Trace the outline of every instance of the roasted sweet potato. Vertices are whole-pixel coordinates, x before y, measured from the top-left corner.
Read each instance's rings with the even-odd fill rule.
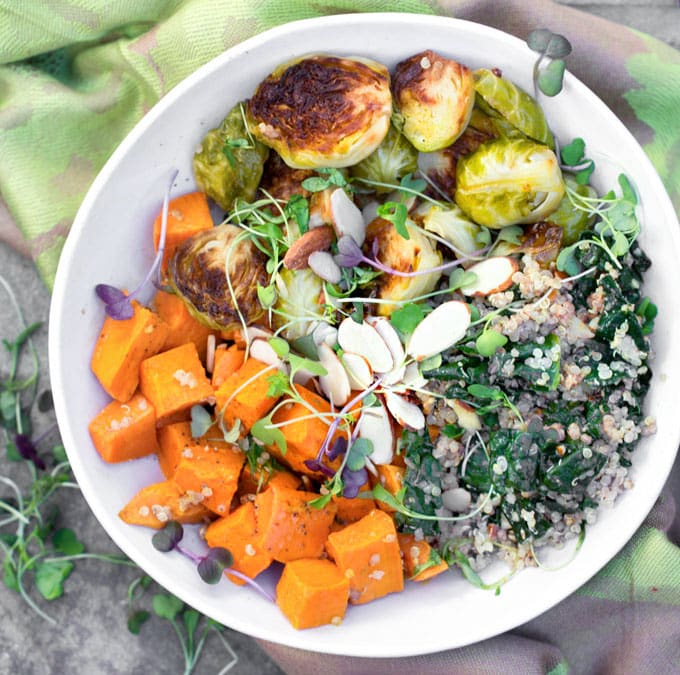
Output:
[[[142,361],[140,368],[140,390],[155,407],[158,426],[189,419],[191,406],[213,400],[213,390],[198,356],[195,345],[190,342]]]
[[[447,570],[448,566],[434,549],[424,539],[417,540],[413,534],[399,533],[398,538],[399,545],[402,552],[405,577],[414,581],[424,581],[433,577]]]
[[[403,486],[403,480],[405,472],[405,468],[392,464],[375,466],[378,472],[378,480],[383,487],[391,494],[396,496]],[[378,502],[378,507],[389,513],[393,513],[395,509],[382,502]]]
[[[286,488],[273,487],[258,494],[255,499],[256,518],[259,541],[264,549],[277,561],[284,562],[302,558],[318,558],[323,554],[325,542],[328,536],[337,508],[332,502],[321,508],[310,506],[309,502],[318,498],[318,494]]]
[[[337,504],[336,522],[344,526],[356,522],[371,512],[376,506],[375,500],[358,496],[354,498],[336,497],[332,500]],[[360,492],[366,492],[371,488],[366,483],[360,490]]]
[[[126,505],[119,513],[119,517],[128,524],[141,525],[160,530],[169,520],[175,520],[181,523],[197,523],[207,518],[211,514],[204,506],[182,492],[173,481],[164,481],[143,487]]]
[[[166,272],[168,263],[179,245],[188,238],[199,232],[213,227],[213,223],[205,193],[196,191],[172,199],[169,204],[166,232],[165,250],[162,263],[162,274]],[[157,251],[159,243],[162,219],[161,212],[154,221],[154,245]]]
[[[330,534],[325,549],[351,583],[349,601],[354,604],[362,604],[391,593],[403,590],[404,582],[401,557],[396,530],[392,518],[382,510],[374,509],[370,514],[343,529]]]
[[[299,559],[286,563],[276,589],[276,603],[295,629],[305,629],[327,624],[339,625],[344,617],[347,606],[349,590],[349,581],[335,564],[328,560],[318,559]]]
[[[223,515],[229,513],[232,500],[236,492],[240,473],[245,460],[245,455],[238,446],[232,445],[227,448],[205,448],[200,452],[192,452],[190,456],[185,455],[181,459],[175,471],[173,478],[182,491],[190,495],[198,495],[202,497],[201,503],[207,508],[218,515]]]
[[[100,411],[90,423],[88,428],[95,447],[104,460],[112,463],[135,459],[158,452],[158,444],[156,434],[156,417],[154,408],[142,394],[137,393],[126,403],[113,401]]]
[[[132,318],[124,320],[116,320],[110,317],[106,318],[95,345],[91,361],[91,369],[107,393],[116,400],[126,403],[138,388],[140,365],[142,361],[158,353],[167,339],[168,327],[157,314],[145,308],[133,300],[134,314]]]
[[[232,565],[233,569],[244,574],[250,578],[254,578],[271,564],[273,557],[262,548],[257,536],[256,525],[255,508],[253,502],[246,502],[228,515],[219,518],[208,526],[205,535],[206,541],[210,547],[222,547],[228,549],[232,554],[234,561]],[[226,576],[236,584],[241,585],[246,583],[237,577],[226,572]]]
[[[269,385],[268,378],[275,372],[273,368],[264,363],[250,357],[240,368],[225,380],[215,393],[217,411],[223,415],[223,423],[226,428],[232,428],[236,421],[240,419],[243,430],[248,431],[257,420],[265,416],[272,408],[276,404],[277,398],[267,396]]]
[[[250,465],[246,463],[243,468],[239,481],[238,494],[242,496],[250,494],[254,495],[272,486],[296,489],[300,486],[301,482],[300,478],[293,473],[285,470],[278,470],[268,471],[259,467],[253,474]]]
[[[161,317],[168,327],[168,335],[161,351],[166,351],[192,341],[196,347],[200,360],[205,363],[208,336],[216,332],[200,323],[192,317],[183,301],[176,294],[158,290],[154,301],[157,313]]]

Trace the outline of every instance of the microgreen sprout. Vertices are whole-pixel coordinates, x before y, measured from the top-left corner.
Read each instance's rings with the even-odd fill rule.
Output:
[[[340,187],[344,189],[352,189],[342,172],[335,168],[319,168],[315,170],[318,175],[307,178],[301,182],[301,187],[310,192],[319,192],[331,187]]]
[[[560,156],[562,161],[563,167],[575,173],[575,179],[578,184],[583,185],[588,185],[591,176],[595,169],[595,162],[591,159],[585,157],[585,143],[582,138],[577,137],[569,144],[562,147],[560,151]]]
[[[96,284],[95,293],[104,304],[106,314],[110,317],[117,320],[124,320],[132,318],[134,311],[132,301],[142,293],[150,282],[158,275],[165,252],[169,202],[171,190],[179,171],[174,171],[165,192],[162,209],[160,233],[157,252],[152,264],[143,280],[135,290],[128,294],[116,287],[108,284]],[[156,283],[160,283],[160,279],[156,279]]]
[[[528,47],[538,53],[539,57],[534,66],[533,76],[535,92],[537,96],[539,91],[550,97],[557,95],[563,88],[563,79],[566,66],[564,59],[572,52],[572,46],[566,38],[547,29],[538,29],[529,33],[527,40]],[[544,64],[547,58],[548,63]]]

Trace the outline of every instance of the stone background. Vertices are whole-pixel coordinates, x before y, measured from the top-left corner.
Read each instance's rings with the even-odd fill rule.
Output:
[[[126,626],[128,585],[139,573],[134,569],[88,560],[79,562],[65,586],[65,595],[57,601],[40,605],[58,621],[54,627],[38,618],[17,594],[0,585],[0,673],[19,675],[42,675],[72,673],[92,675],[107,674],[145,675],[183,672],[180,645],[169,623],[155,618],[147,622],[138,637],[129,633]],[[563,3],[654,35],[680,49],[680,3],[675,0],[604,0],[596,4],[583,0],[557,0]],[[28,323],[46,321],[35,340],[42,362],[41,390],[48,388],[46,323],[50,299],[31,262],[0,243],[0,274],[7,279],[15,291]],[[74,528],[91,552],[116,553],[116,548],[96,520],[77,490],[61,490],[55,499],[62,512],[63,522]],[[282,672],[250,637],[227,629],[224,635],[238,656],[238,663],[228,671],[234,675],[274,675]],[[210,637],[195,672],[199,675],[219,673],[231,659],[214,635]],[[3,294],[0,300],[0,337],[14,338],[17,333],[17,320],[10,304]],[[2,452],[0,473],[20,483],[28,476],[22,465],[6,463]],[[48,413],[35,417],[36,430],[49,430],[54,418]],[[58,434],[53,430],[44,443],[58,442]],[[9,216],[0,209],[0,220]],[[4,356],[0,368],[7,368]]]

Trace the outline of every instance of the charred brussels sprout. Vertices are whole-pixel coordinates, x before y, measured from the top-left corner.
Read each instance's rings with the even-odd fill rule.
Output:
[[[465,214],[478,224],[495,229],[514,224],[534,223],[548,218],[558,206],[565,192],[562,176],[556,156],[547,146],[525,139],[499,139],[482,145],[474,153],[459,159],[457,164],[455,201]]]
[[[193,166],[196,180],[200,188],[221,207],[226,211],[231,210],[236,199],[253,200],[262,175],[264,163],[270,150],[258,142],[252,142],[245,127],[241,103],[228,113],[218,128],[209,131],[202,140],[200,150],[194,155]]]
[[[374,152],[351,169],[352,175],[378,182],[397,184],[402,177],[415,171],[417,167],[418,152],[405,137],[395,126],[391,125],[386,136],[380,145]],[[392,188],[379,188],[375,191],[388,191]]]
[[[474,103],[473,73],[465,66],[427,50],[400,62],[395,68],[393,84],[395,103],[404,121],[403,132],[407,139],[421,152],[431,152],[446,147],[455,141],[465,128],[469,120]]]
[[[242,229],[229,223],[196,234],[180,245],[170,263],[170,282],[174,290],[184,301],[193,316],[202,323],[216,329],[227,330],[241,325],[240,313],[247,325],[254,323],[264,315],[264,310],[258,301],[257,290],[258,283],[264,286],[268,284],[264,258]]]
[[[323,289],[323,282],[310,268],[300,270],[281,270],[276,280],[277,296],[276,308],[279,313],[275,315],[275,327],[281,329],[281,334],[285,339],[290,341],[306,335],[313,323],[324,318],[320,300]]]
[[[482,228],[468,219],[460,208],[454,204],[448,205],[437,205],[427,204],[426,209],[423,209],[422,225],[424,229],[441,237],[454,246],[458,255],[472,255],[482,247],[476,238],[482,233]]]
[[[554,139],[541,108],[532,97],[510,81],[501,77],[489,69],[479,69],[474,72],[474,87],[478,97],[477,103],[483,112],[496,119],[497,130],[503,135],[512,136],[512,129],[507,128],[507,123],[527,137],[539,141],[554,149]]]
[[[312,55],[280,66],[261,83],[247,105],[248,127],[257,139],[275,150],[289,166],[295,168],[346,167],[358,163],[372,153],[381,143],[389,128],[392,105],[388,72],[385,66],[369,59],[336,57],[327,55]]]

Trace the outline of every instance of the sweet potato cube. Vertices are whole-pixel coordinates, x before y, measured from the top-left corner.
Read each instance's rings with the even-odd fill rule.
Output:
[[[164,481],[143,487],[119,513],[119,517],[128,524],[141,525],[160,530],[169,520],[175,520],[181,523],[197,523],[209,516],[209,512],[201,503],[196,503],[188,496],[181,491],[173,481]]]
[[[157,314],[133,301],[134,314],[130,319],[116,320],[107,316],[97,340],[91,360],[91,369],[106,392],[113,398],[122,402],[128,401],[138,388],[140,365],[143,360],[158,353],[163,346],[168,334],[168,327]]]
[[[189,419],[191,406],[212,400],[213,390],[198,356],[194,343],[188,343],[144,360],[140,368],[140,390],[155,407],[158,426]]]
[[[312,471],[305,465],[304,461],[315,459],[319,450],[325,439],[332,419],[309,418],[311,409],[301,403],[292,400],[287,404],[280,407],[271,420],[276,424],[286,424],[280,428],[286,440],[286,452],[284,453],[276,446],[268,448],[271,454],[275,456],[277,460],[289,467],[294,471],[323,479],[323,474]],[[322,413],[329,413],[331,409],[329,402],[303,386],[298,385],[296,389],[300,396],[312,409]],[[330,468],[338,468],[340,464],[339,458],[332,463],[327,462]]]
[[[205,535],[206,541],[210,547],[222,547],[228,549],[232,554],[234,561],[232,565],[233,569],[244,574],[250,578],[254,578],[271,564],[273,558],[261,547],[256,532],[256,526],[255,507],[253,502],[247,502],[227,515],[216,520],[207,527]],[[245,582],[241,579],[226,572],[224,574],[235,584],[242,586]]]
[[[375,466],[378,472],[378,479],[381,485],[391,494],[396,496],[403,486],[403,481],[406,468],[392,464]],[[386,504],[378,501],[378,507],[388,513],[393,513],[394,509]]]
[[[223,515],[229,512],[232,500],[237,490],[239,477],[245,460],[245,455],[237,445],[231,445],[226,449],[205,449],[201,452],[195,452],[188,456],[183,456],[177,467],[173,478],[182,491],[191,495],[200,495],[202,499],[201,503],[208,509],[219,515]]]
[[[212,374],[212,384],[215,389],[218,389],[226,379],[234,373],[243,365],[245,357],[245,350],[234,344],[230,345],[232,346],[221,345],[215,349],[214,363]]]
[[[172,199],[169,204],[166,231],[165,250],[162,263],[162,272],[165,273],[169,262],[179,245],[188,238],[199,232],[213,227],[213,223],[205,193],[196,191]],[[156,218],[154,224],[154,246],[157,251],[159,243],[162,219],[162,211]]]
[[[301,482],[300,478],[291,472],[284,470],[275,470],[269,471],[260,467],[254,472],[252,470],[249,464],[245,463],[239,480],[238,495],[256,494],[272,486],[296,489],[300,486]]]
[[[166,351],[189,342],[194,342],[201,362],[205,362],[208,336],[216,332],[197,321],[189,312],[185,304],[177,294],[158,291],[155,297],[155,305],[157,313],[165,322],[168,327],[168,335],[161,351]]]
[[[156,417],[154,408],[141,393],[136,393],[126,404],[114,400],[101,410],[90,423],[88,428],[95,447],[103,459],[108,462],[120,462],[138,458],[158,452],[158,445],[156,434]]]
[[[333,500],[337,505],[336,522],[345,525],[356,522],[371,512],[376,506],[375,500],[368,498],[364,498],[360,495],[354,498],[334,497]],[[368,492],[370,488],[368,483],[361,487],[360,492]]]
[[[328,536],[337,508],[332,502],[321,508],[312,507],[309,502],[317,498],[318,494],[286,488],[274,487],[259,493],[255,499],[257,529],[262,547],[277,561],[286,562],[301,558],[318,558],[323,554],[325,542]]]
[[[349,582],[337,566],[328,560],[318,559],[299,559],[286,563],[276,589],[276,603],[295,629],[304,629],[329,624],[339,625],[344,617],[347,606],[349,590]]]
[[[157,435],[159,447],[158,456],[160,467],[165,477],[169,479],[173,477],[176,469],[185,451],[194,441],[191,434],[191,426],[189,422],[177,422],[160,427],[157,431]]]
[[[267,415],[279,398],[266,396],[269,386],[268,378],[276,372],[271,366],[250,357],[239,369],[227,378],[215,392],[217,411],[222,413],[224,427],[231,428],[240,419],[243,431],[248,431],[256,421]]]
[[[443,560],[435,549],[430,546],[424,539],[417,540],[413,534],[399,533],[398,538],[399,545],[402,552],[405,577],[414,581],[424,581],[431,578],[448,569],[447,563]]]
[[[330,534],[326,546],[327,552],[349,580],[350,586],[349,601],[354,604],[362,604],[391,593],[403,590],[404,583],[401,558],[397,535],[393,520],[389,515],[378,509],[374,509],[370,514],[343,529]]]

